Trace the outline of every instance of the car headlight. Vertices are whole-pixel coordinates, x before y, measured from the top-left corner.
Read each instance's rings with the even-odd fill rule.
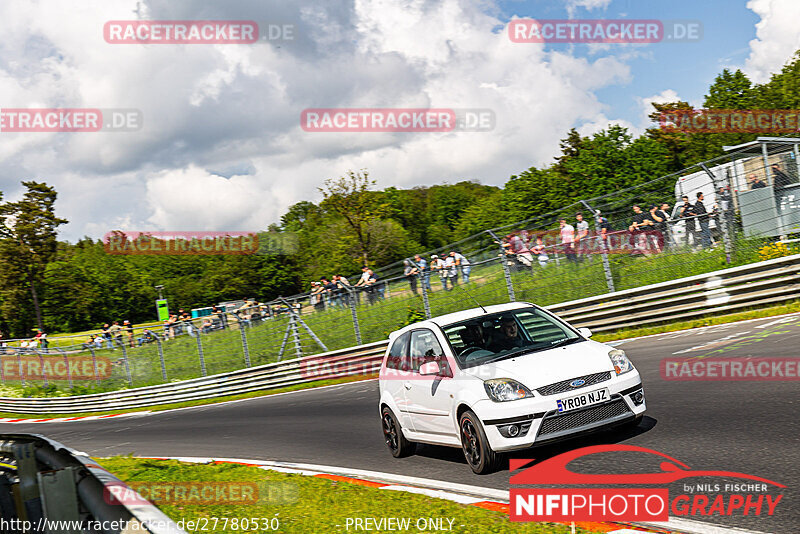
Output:
[[[619,349],[613,349],[607,354],[611,360],[617,375],[621,375],[634,369],[633,365],[626,355],[624,351]]]
[[[534,396],[532,392],[524,385],[514,380],[502,378],[504,379],[492,379],[484,381],[484,387],[490,399],[496,402],[503,402],[517,400]]]

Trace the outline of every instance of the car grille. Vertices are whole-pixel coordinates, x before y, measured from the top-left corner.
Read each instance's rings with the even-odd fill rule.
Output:
[[[570,412],[563,414],[554,413],[545,417],[539,431],[539,438],[549,435],[569,430],[610,419],[623,415],[627,413],[631,413],[624,400],[620,398],[611,402],[574,412]]]
[[[572,391],[597,384],[610,379],[611,377],[611,372],[601,372],[596,374],[587,375],[566,380],[547,385],[536,389],[536,392],[541,395],[552,395]],[[574,387],[570,386],[570,383],[579,379],[585,380],[585,384],[578,387]]]

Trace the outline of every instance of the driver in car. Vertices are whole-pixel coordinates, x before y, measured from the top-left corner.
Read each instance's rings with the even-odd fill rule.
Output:
[[[500,335],[493,340],[489,348],[494,352],[498,352],[515,349],[526,345],[525,341],[520,334],[517,323],[513,317],[507,317],[502,319],[500,329]]]

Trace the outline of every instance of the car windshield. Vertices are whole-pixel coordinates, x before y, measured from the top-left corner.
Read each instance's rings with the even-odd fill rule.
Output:
[[[549,313],[537,308],[524,308],[516,310],[486,315],[442,327],[456,357],[459,367],[468,368],[520,355],[526,355],[551,348],[581,341],[584,339],[570,327]]]

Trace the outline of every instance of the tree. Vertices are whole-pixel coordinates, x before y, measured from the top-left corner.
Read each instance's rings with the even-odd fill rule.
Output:
[[[33,181],[23,181],[22,185],[28,188],[21,201],[0,204],[0,289],[3,295],[2,306],[3,315],[7,318],[20,315],[16,312],[25,306],[25,302],[20,300],[23,293],[23,288],[29,292],[35,314],[36,323],[40,329],[45,330],[38,289],[43,286],[43,279],[47,265],[55,256],[57,248],[57,227],[69,221],[55,216],[54,206],[57,195],[56,190],[46,184]],[[21,332],[25,325],[17,322],[16,329]]]
[[[356,251],[363,265],[368,265],[375,239],[376,221],[380,219],[385,210],[385,206],[379,201],[379,196],[370,189],[376,182],[370,179],[367,171],[363,170],[357,173],[349,170],[346,175],[336,179],[329,179],[325,181],[325,188],[318,188],[323,195],[321,206],[324,210],[342,217],[357,243]]]

